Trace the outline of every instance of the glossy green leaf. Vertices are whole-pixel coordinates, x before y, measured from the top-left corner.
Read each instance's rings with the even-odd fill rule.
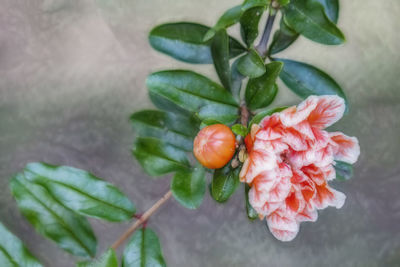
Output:
[[[0,222],[0,266],[5,267],[20,267],[18,266],[25,267],[43,267],[39,262],[28,250],[18,237],[13,234]]]
[[[73,212],[62,205],[54,198],[50,194],[44,187],[30,182],[20,173],[13,178],[10,183],[10,188],[21,212],[40,234],[54,241],[60,247],[73,255],[85,257],[91,257],[95,255],[97,242],[92,230],[87,220],[83,217]]]
[[[55,166],[43,163],[28,163],[24,170],[24,174],[25,178],[34,183],[39,184],[48,190],[53,197],[63,205],[74,211],[83,215],[114,222],[130,220],[135,212],[135,208],[131,201],[117,188],[113,185],[100,179],[92,174],[76,168],[65,166]]]
[[[342,44],[345,40],[344,35],[328,17],[325,13],[324,8],[317,0],[297,0],[292,2],[284,8],[285,21],[289,24],[290,27],[307,38],[316,42],[328,45],[335,45]]]
[[[345,162],[340,161],[336,161],[336,165],[334,166],[336,171],[336,179],[341,181],[345,181],[350,179],[353,175],[353,169],[352,165]]]
[[[275,54],[282,51],[288,47],[295,41],[296,41],[299,35],[299,34],[292,29],[285,23],[283,17],[280,22],[280,29],[275,32],[273,40],[269,48],[269,53],[270,55]]]
[[[341,97],[345,100],[347,107],[347,102],[346,97],[343,91],[339,85],[327,74],[311,65],[300,62],[284,59],[273,59],[280,61],[284,63],[283,69],[280,74],[280,77],[285,84],[295,93],[301,97],[305,98],[311,95],[337,95]]]
[[[262,15],[265,10],[265,7],[257,7],[249,9],[243,13],[240,19],[241,32],[241,36],[244,41],[248,47],[251,47],[254,41],[257,37],[259,33],[258,31],[258,27],[260,19]]]
[[[201,120],[209,119],[228,118],[222,123],[230,123],[235,121],[238,116],[238,104],[231,94],[221,86],[205,77],[194,72],[182,70],[173,70],[167,71],[157,72],[150,75],[147,80],[147,85],[151,93],[157,95],[161,98],[164,98],[168,101],[190,112],[197,114]],[[212,110],[217,110],[217,113]]]
[[[203,200],[206,187],[205,174],[205,170],[202,166],[198,165],[193,170],[183,171],[177,172],[173,178],[171,185],[171,190],[173,195],[178,202],[185,207],[189,209],[194,209],[198,208],[201,204]]]
[[[151,30],[149,37],[149,41],[153,48],[174,58],[185,62],[199,64],[209,64],[213,63],[210,48],[210,42],[204,42],[203,39],[204,36],[210,28],[206,26],[198,24],[185,22],[180,22],[178,23],[173,23],[160,25]],[[229,53],[231,58],[237,56],[245,51],[245,48],[236,40],[230,37],[229,36],[230,51]]]
[[[211,195],[215,201],[222,203],[226,202],[235,191],[240,182],[239,179],[240,168],[233,169],[229,162],[225,167],[215,170],[212,181],[211,186]]]
[[[259,124],[262,120],[264,118],[267,116],[269,116],[277,112],[279,112],[287,108],[286,106],[282,107],[279,107],[271,109],[261,111],[254,116],[251,120],[249,124],[249,128],[251,128],[251,125],[254,124]]]
[[[277,2],[278,2],[280,6],[284,6],[290,3],[292,1],[290,0],[277,0]]]
[[[250,220],[254,220],[258,218],[258,214],[257,213],[254,209],[249,202],[248,193],[250,189],[249,185],[247,183],[245,186],[245,193],[246,205],[246,209],[247,215]]]
[[[270,0],[245,0],[243,4],[242,5],[242,10],[245,11],[246,11],[253,8],[258,7],[265,7],[269,6],[270,2]]]
[[[324,7],[325,13],[330,20],[336,24],[338,20],[339,12],[339,0],[318,0]]]
[[[238,58],[232,63],[231,68],[231,92],[234,97],[238,102],[240,98],[240,94],[242,86],[242,82],[246,77],[239,72],[237,68],[237,65],[240,58]]]
[[[147,137],[138,137],[135,141],[133,150],[133,154],[136,158],[143,168],[145,172],[151,176],[158,176],[166,174],[171,172],[188,169],[191,166],[185,152],[181,150],[158,139]]]
[[[200,125],[200,129],[201,129],[207,126],[215,124],[221,124],[221,122],[213,119],[207,119],[203,121],[202,121]]]
[[[137,230],[125,248],[123,254],[122,267],[165,267],[166,265],[162,252],[159,239],[155,233],[155,232],[148,228],[142,229]]]
[[[77,267],[118,267],[118,259],[115,252],[112,248],[110,248],[98,259],[97,260],[81,262],[77,263]]]
[[[274,99],[277,93],[278,89],[276,84],[276,80],[280,73],[282,69],[283,64],[280,62],[272,62],[266,65],[266,73],[260,77],[252,79],[250,79],[247,85],[245,95],[246,102],[248,107],[252,110],[263,108],[269,105]]]
[[[246,127],[241,124],[236,124],[232,126],[232,132],[233,132],[237,135],[243,136],[243,137],[247,135],[248,134],[248,130],[247,127]]]
[[[186,151],[192,151],[193,147],[193,140],[197,133],[199,128],[199,122],[191,116],[186,116],[173,112],[166,112],[159,110],[142,110],[131,115],[130,119],[136,132],[137,132],[139,136],[157,138]]]
[[[214,37],[217,32],[222,29],[225,29],[239,22],[241,16],[243,11],[241,5],[238,5],[226,11],[219,19],[214,27],[207,31],[207,32],[204,36],[203,41],[207,41]]]
[[[265,73],[266,72],[266,68],[264,64],[264,60],[262,58],[254,49],[250,49],[249,52],[238,59],[237,68],[240,73],[251,78],[254,78],[259,77]]]
[[[216,71],[223,86],[229,91],[231,87],[231,79],[229,59],[229,39],[225,29],[222,29],[217,32],[212,41],[211,47],[211,51],[213,59],[214,66]]]

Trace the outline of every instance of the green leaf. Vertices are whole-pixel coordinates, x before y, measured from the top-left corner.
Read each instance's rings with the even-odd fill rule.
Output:
[[[167,143],[186,151],[192,151],[193,147],[193,140],[199,129],[199,122],[191,116],[185,116],[178,113],[159,111],[161,110],[144,110],[132,114],[130,118],[134,128],[139,136],[156,138],[161,139]]]
[[[248,134],[248,130],[247,127],[246,127],[241,124],[236,124],[232,126],[232,131],[237,135],[243,136],[244,137]]]
[[[336,179],[341,181],[345,181],[350,179],[353,175],[353,169],[352,165],[345,162],[340,161],[336,161],[336,165],[334,166],[336,171]]]
[[[0,266],[5,267],[19,267],[17,266],[26,267],[42,267],[38,260],[32,255],[21,241],[14,235],[0,222]]]
[[[330,20],[336,24],[338,20],[339,12],[339,0],[317,0],[323,5],[325,12],[325,13]]]
[[[262,120],[264,118],[273,114],[274,113],[279,112],[289,107],[285,106],[283,107],[279,107],[272,109],[265,110],[261,111],[254,116],[251,120],[249,124],[249,128],[251,128],[252,124],[259,124]]]
[[[203,41],[207,41],[213,38],[218,31],[222,29],[225,29],[239,22],[241,16],[243,11],[242,10],[242,6],[238,5],[226,11],[219,19],[214,27],[207,31],[207,32],[204,36]]]
[[[263,108],[269,105],[274,99],[277,93],[278,89],[276,84],[276,80],[278,76],[282,69],[283,64],[280,62],[272,62],[266,65],[266,73],[260,77],[252,79],[250,79],[247,85],[245,95],[246,102],[248,107],[252,110]]]
[[[207,126],[215,124],[221,124],[221,122],[213,119],[207,119],[203,121],[202,121],[200,125],[200,129],[201,129]]]
[[[201,64],[209,64],[213,63],[210,48],[210,42],[203,42],[203,38],[204,36],[210,28],[206,26],[198,24],[185,22],[180,22],[178,23],[173,23],[160,25],[151,30],[149,37],[149,41],[152,47],[156,50],[166,54],[178,60],[190,63]],[[245,48],[236,40],[230,37],[229,36],[230,51],[229,53],[231,58],[235,57],[244,52]]]
[[[301,97],[305,98],[311,95],[337,95],[341,97],[345,100],[346,104],[346,110],[348,109],[346,96],[340,86],[327,74],[311,65],[300,62],[284,59],[277,58],[279,59],[273,59],[280,61],[284,63],[283,69],[280,74],[280,77],[285,84],[295,93]]]
[[[237,68],[240,73],[251,78],[254,78],[259,77],[265,73],[266,72],[266,68],[264,64],[264,60],[262,58],[254,49],[250,49],[248,53],[239,58],[237,65]]]
[[[292,2],[284,8],[284,18],[290,27],[307,38],[316,42],[328,45],[335,45],[342,44],[345,40],[344,35],[328,17],[325,13],[324,8],[317,0],[297,0]]]
[[[59,202],[70,209],[82,215],[115,222],[130,220],[135,212],[135,207],[131,201],[117,188],[113,185],[100,179],[92,174],[76,168],[65,166],[55,166],[44,163],[28,163],[24,170],[24,175],[27,180],[40,185],[47,189],[50,194]]]
[[[54,241],[61,248],[70,253],[77,256],[90,257],[94,256],[96,251],[96,239],[90,226],[86,218],[76,214],[62,205],[48,193],[46,189],[39,185],[30,182],[25,178],[23,174],[18,174],[10,181],[10,188],[21,212],[40,234]]]
[[[249,185],[247,183],[245,186],[245,191],[246,207],[247,215],[250,220],[254,220],[259,217],[258,216],[257,212],[256,212],[249,202],[248,193],[250,189]]]
[[[233,169],[229,162],[225,167],[215,170],[212,181],[211,186],[211,195],[215,201],[222,203],[226,202],[235,191],[240,182],[239,179],[240,168]]]
[[[230,92],[231,84],[230,75],[229,52],[229,39],[225,29],[220,29],[216,34],[212,41],[211,48],[212,57],[213,57],[214,66],[222,84]]]
[[[111,248],[110,248],[97,260],[91,261],[79,262],[77,263],[77,267],[118,267],[118,260],[115,251]]]
[[[227,119],[221,122],[226,123],[233,123],[238,117],[238,104],[231,94],[218,84],[199,74],[190,71],[180,70],[172,70],[168,71],[157,72],[150,75],[147,80],[147,85],[151,93],[157,95],[161,98],[164,98],[168,101],[192,113],[197,113],[201,120],[210,119],[224,118]],[[218,110],[218,114],[213,111]]]
[[[185,207],[189,209],[194,209],[198,208],[201,204],[203,200],[206,187],[205,174],[205,170],[202,166],[198,165],[193,170],[177,172],[173,178],[171,185],[171,190],[173,195],[178,202]]]
[[[231,68],[231,90],[232,94],[236,100],[239,100],[240,99],[240,95],[242,84],[243,79],[247,77],[243,75],[238,71],[237,66],[238,62],[240,58],[238,58],[232,63]]]
[[[254,41],[257,37],[259,33],[258,31],[258,27],[260,19],[262,15],[265,10],[265,7],[257,7],[249,9],[243,13],[240,19],[240,23],[241,29],[240,33],[242,38],[248,47],[251,47]]]
[[[245,0],[243,4],[242,5],[242,10],[245,11],[246,11],[253,8],[258,7],[265,7],[269,6],[270,2],[270,0]]]
[[[269,53],[270,55],[275,54],[282,51],[288,47],[295,41],[296,41],[299,35],[299,34],[292,29],[287,25],[282,16],[282,18],[280,22],[280,28],[279,30],[275,32],[273,40],[269,48]]]
[[[155,233],[151,229],[145,228],[137,230],[128,244],[125,248],[123,254],[122,267],[165,267],[166,265],[162,252],[159,239]]]
[[[135,142],[133,150],[133,154],[141,165],[146,173],[151,176],[158,176],[166,174],[171,172],[188,169],[191,166],[185,152],[158,139],[147,137],[138,137]]]

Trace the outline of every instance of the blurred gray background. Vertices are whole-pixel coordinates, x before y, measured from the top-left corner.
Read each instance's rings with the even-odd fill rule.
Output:
[[[239,4],[240,0],[205,0],[201,1],[179,0],[0,0],[0,189],[0,220],[24,241],[33,253],[47,266],[74,266],[74,258],[64,253],[51,242],[39,236],[19,213],[8,189],[9,177],[31,161],[44,161],[55,164],[70,165],[89,170],[122,188],[143,212],[169,188],[169,177],[159,180],[149,179],[132,158],[130,152],[134,134],[127,118],[134,111],[151,106],[144,83],[147,74],[157,70],[172,68],[188,68],[217,79],[212,65],[190,65],[176,61],[151,49],[147,40],[147,34],[152,27],[160,23],[186,20],[212,25],[223,11],[234,5]],[[327,71],[343,86],[351,104],[350,113],[333,127],[349,135],[358,136],[361,146],[361,156],[355,167],[355,177],[349,182],[335,182],[333,186],[348,195],[342,210],[330,208],[320,212],[317,223],[302,223],[299,235],[293,242],[283,243],[274,239],[261,221],[249,222],[245,214],[242,187],[226,205],[218,205],[207,195],[201,207],[195,211],[187,210],[172,200],[148,222],[160,237],[165,257],[170,266],[400,266],[400,54],[400,2],[396,0],[342,0],[339,25],[347,36],[347,44],[328,48],[301,38],[281,56],[311,63]],[[99,241],[98,253],[105,250],[130,224],[112,224],[91,220]],[[274,106],[297,103],[301,100],[281,84]],[[230,32],[238,38],[238,28],[232,28]]]

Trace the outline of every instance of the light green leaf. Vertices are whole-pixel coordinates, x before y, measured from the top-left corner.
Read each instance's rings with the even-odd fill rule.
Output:
[[[130,118],[134,128],[139,136],[156,138],[161,139],[167,143],[175,146],[186,151],[192,151],[193,147],[193,140],[199,129],[199,122],[192,116],[186,116],[179,113],[171,112],[166,112],[159,110],[144,110],[132,114]]]
[[[251,120],[249,124],[249,128],[251,128],[252,124],[259,124],[262,120],[264,118],[267,116],[269,116],[277,112],[279,112],[289,107],[286,106],[284,107],[279,107],[272,109],[265,110],[261,111],[254,116]]]
[[[207,32],[204,36],[203,41],[207,41],[214,37],[217,32],[222,29],[225,29],[239,22],[241,16],[243,11],[241,5],[238,5],[226,11],[219,19],[214,27],[207,31]]]
[[[138,137],[135,142],[133,150],[133,154],[141,165],[147,174],[151,176],[158,176],[166,174],[172,172],[181,170],[185,170],[189,168],[190,164],[185,152],[158,139],[147,137]]]
[[[199,64],[209,64],[213,63],[210,48],[210,42],[203,42],[203,38],[204,36],[210,28],[206,26],[198,24],[185,22],[180,22],[178,23],[173,23],[160,25],[151,30],[149,37],[149,41],[153,48],[174,58],[185,62]],[[230,37],[229,38],[229,54],[231,58],[235,57],[244,52],[245,48],[236,40]]]
[[[252,79],[250,79],[247,85],[245,95],[246,102],[248,107],[252,110],[263,108],[269,105],[274,99],[277,93],[278,89],[277,85],[275,84],[283,65],[281,62],[272,62],[266,65],[266,73],[260,77]]]
[[[262,15],[265,10],[265,6],[261,6],[263,7],[257,7],[248,9],[248,10],[243,13],[240,19],[241,32],[241,36],[245,43],[246,43],[247,47],[251,47],[254,41],[257,37],[259,33],[258,30],[259,22]]]
[[[135,208],[132,202],[117,188],[113,185],[100,179],[92,174],[76,168],[65,166],[55,166],[44,163],[28,163],[24,170],[24,175],[27,180],[40,185],[47,189],[52,196],[63,205],[74,211],[83,215],[114,222],[130,220],[135,212]]]
[[[266,72],[266,68],[264,64],[264,60],[262,58],[254,49],[250,49],[249,52],[238,59],[237,68],[240,73],[251,78],[255,78],[259,77],[265,73]]]
[[[243,4],[242,5],[242,10],[245,11],[246,11],[253,8],[258,7],[265,7],[269,6],[270,2],[270,0],[245,0]]]
[[[0,266],[5,267],[9,267],[7,266],[14,267],[42,267],[38,260],[32,255],[21,241],[13,234],[0,222]]]
[[[352,165],[345,162],[340,161],[336,161],[336,165],[334,166],[336,171],[336,179],[341,181],[345,181],[351,179],[353,175],[353,169]]]
[[[57,200],[52,197],[44,187],[30,182],[20,173],[13,178],[10,183],[10,188],[21,212],[40,234],[54,241],[60,247],[73,255],[85,257],[91,257],[95,255],[96,249],[96,239],[90,226],[86,218],[76,214],[60,204]]]
[[[210,109],[218,110],[219,114],[216,115],[221,118],[226,117],[230,118],[222,123],[232,123],[238,116],[238,104],[231,94],[221,86],[205,77],[194,72],[182,70],[172,70],[168,71],[157,72],[150,75],[147,80],[147,85],[151,93],[156,95],[190,112],[198,114],[201,120],[210,119],[215,119],[216,112],[210,112]]]
[[[292,2],[284,8],[284,18],[286,23],[297,32],[310,39],[316,42],[328,45],[335,45],[342,44],[345,40],[344,35],[328,17],[325,13],[324,8],[317,0],[297,0]]]
[[[282,51],[291,45],[298,38],[299,34],[292,29],[285,23],[283,17],[280,22],[280,28],[279,30],[275,32],[273,40],[269,48],[269,53],[270,55],[275,54]]]
[[[211,47],[211,51],[213,59],[215,69],[218,75],[223,86],[230,92],[231,86],[230,74],[229,53],[229,42],[228,36],[225,29],[222,29],[217,32],[212,41]]]
[[[247,127],[246,127],[241,124],[236,124],[232,126],[232,131],[237,135],[243,136],[244,137],[248,134],[248,130]]]
[[[173,178],[171,185],[172,194],[179,203],[185,207],[189,209],[194,209],[198,208],[201,204],[203,200],[206,186],[205,175],[205,170],[202,166],[198,165],[193,170],[177,172]]]
[[[325,13],[330,20],[336,24],[338,20],[339,12],[339,0],[317,0],[323,5],[325,12]]]
[[[346,104],[346,109],[348,109],[346,97],[343,91],[339,85],[327,74],[313,66],[300,62],[284,59],[277,58],[279,59],[273,59],[280,61],[284,63],[283,69],[280,74],[280,77],[285,84],[295,93],[301,97],[305,98],[311,95],[337,95],[341,97],[345,100]]]
[[[79,262],[77,263],[77,267],[118,267],[118,260],[115,251],[111,248],[110,248],[97,260],[91,261]]]
[[[247,215],[250,220],[256,220],[254,219],[258,218],[258,214],[254,209],[249,202],[248,193],[250,189],[249,185],[247,183],[245,186],[245,193],[246,205],[246,209]]]
[[[284,6],[290,3],[292,1],[288,0],[277,0],[277,2],[278,2],[280,6]]]
[[[230,162],[225,167],[215,170],[212,181],[211,186],[211,195],[215,201],[222,203],[226,202],[235,191],[240,182],[239,183],[239,178],[240,168],[232,169]]]
[[[144,228],[137,230],[128,244],[125,248],[123,254],[122,267],[165,267],[166,265],[162,252],[159,239],[155,233],[150,229],[147,228],[143,229]]]

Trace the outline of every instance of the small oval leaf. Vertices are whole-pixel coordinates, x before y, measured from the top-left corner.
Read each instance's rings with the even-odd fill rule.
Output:
[[[171,185],[171,190],[173,195],[178,202],[185,207],[189,209],[195,209],[199,207],[203,201],[204,195],[206,188],[205,173],[205,169],[200,165],[189,171],[183,171],[177,172],[173,178]]]
[[[232,132],[233,132],[237,135],[239,135],[245,137],[248,133],[248,128],[244,126],[241,124],[236,124],[232,126]]]
[[[115,252],[115,251],[111,248],[107,250],[99,259],[91,261],[79,262],[77,263],[77,267],[118,267],[118,259]]]
[[[230,74],[229,53],[229,39],[225,29],[220,29],[216,34],[212,41],[211,47],[211,51],[213,59],[214,66],[217,73],[223,86],[230,92],[231,86]]]
[[[285,23],[283,17],[280,22],[280,28],[279,30],[275,32],[273,40],[269,48],[269,53],[270,55],[275,54],[282,51],[288,47],[295,41],[296,41],[299,35],[299,34],[292,29]]]
[[[225,29],[229,27],[238,22],[241,16],[243,11],[242,9],[242,5],[238,5],[234,7],[227,10],[219,19],[214,27],[207,31],[207,32],[204,36],[203,41],[207,41],[213,38],[218,31],[222,29]]]
[[[336,161],[335,167],[336,173],[336,179],[341,181],[345,181],[351,179],[353,175],[353,169],[352,165],[345,162],[340,161]]]
[[[259,21],[265,10],[265,9],[264,5],[263,7],[257,7],[251,8],[243,13],[240,19],[240,21],[241,31],[240,31],[242,38],[248,47],[251,47],[254,41],[257,37],[259,33],[258,31]]]
[[[237,68],[240,73],[251,78],[255,78],[259,77],[265,73],[266,72],[266,68],[264,64],[264,60],[262,58],[254,49],[250,49],[250,51],[249,52],[238,59]]]
[[[137,230],[125,248],[123,254],[122,267],[167,267],[163,256],[159,239],[155,233],[155,232],[148,228],[142,228]]]
[[[239,183],[239,178],[240,168],[233,169],[229,162],[225,167],[215,170],[212,181],[211,186],[211,195],[215,201],[222,203],[226,202],[235,191],[240,182]]]
[[[246,205],[246,209],[247,215],[250,220],[254,220],[258,218],[258,214],[254,209],[249,202],[248,193],[250,189],[249,185],[247,183],[245,186],[245,193]]]

